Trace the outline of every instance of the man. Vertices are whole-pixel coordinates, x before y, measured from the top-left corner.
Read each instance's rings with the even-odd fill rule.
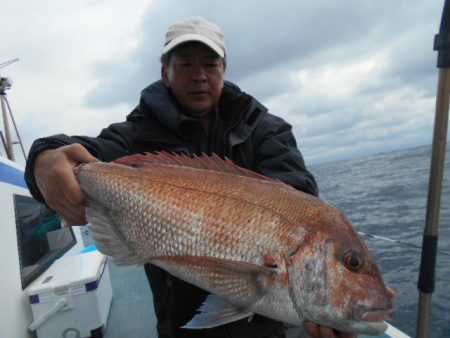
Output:
[[[32,146],[26,168],[26,179],[33,197],[45,202],[62,216],[69,225],[85,224],[84,208],[85,198],[74,176],[73,169],[78,163],[96,161],[110,161],[122,156],[139,152],[158,151],[163,150],[190,154],[213,153],[229,158],[239,165],[287,183],[304,192],[317,195],[318,191],[314,178],[307,170],[291,130],[291,126],[279,118],[269,114],[263,105],[231,83],[223,80],[226,63],[226,54],[223,34],[218,26],[199,17],[192,17],[175,22],[168,30],[162,57],[161,79],[143,90],[139,104],[127,117],[125,122],[113,124],[103,130],[98,137],[70,137],[63,134],[36,140]],[[284,337],[284,324],[257,315],[250,321],[244,320],[208,330],[188,330],[179,328],[190,320],[206,296],[206,292],[174,277],[159,268],[146,264],[145,269],[154,297],[154,305],[158,321],[157,328],[160,337]],[[304,324],[313,337],[334,337],[336,333],[330,329],[311,323]]]

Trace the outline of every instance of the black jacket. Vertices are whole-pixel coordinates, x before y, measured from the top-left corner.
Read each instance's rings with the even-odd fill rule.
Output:
[[[37,187],[33,175],[35,158],[44,150],[80,142],[94,156],[104,161],[110,161],[122,156],[140,152],[157,151],[162,150],[192,154],[213,153],[230,158],[236,164],[291,185],[298,189],[317,196],[318,192],[314,177],[307,170],[291,130],[291,126],[280,118],[270,114],[263,105],[231,83],[226,82],[208,134],[206,134],[198,121],[185,115],[162,82],[158,81],[143,90],[139,104],[127,117],[125,122],[113,124],[102,130],[98,137],[74,136],[70,137],[62,134],[36,140],[32,145],[26,167],[25,178],[33,196],[39,200],[44,201]],[[147,264],[145,268],[154,296],[155,311],[158,319],[158,332],[160,337],[282,337],[282,328],[280,323],[256,315],[250,323],[246,320],[209,330],[188,330],[179,328],[192,318],[199,306],[206,296],[206,292],[174,277],[159,268]]]

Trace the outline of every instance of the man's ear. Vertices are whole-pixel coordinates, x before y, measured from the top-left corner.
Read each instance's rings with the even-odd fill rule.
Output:
[[[161,69],[161,77],[164,83],[168,88],[170,87],[169,72],[169,67],[167,66],[162,66]]]

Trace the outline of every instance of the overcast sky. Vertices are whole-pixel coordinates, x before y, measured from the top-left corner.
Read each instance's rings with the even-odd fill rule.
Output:
[[[96,136],[101,129],[111,123],[121,121],[138,102],[141,89],[160,78],[159,58],[166,29],[173,22],[186,16],[199,15],[217,23],[225,33],[228,61],[225,78],[234,82],[265,105],[270,111],[291,123],[306,162],[310,164],[367,155],[431,143],[437,82],[436,54],[433,50],[433,39],[438,30],[444,1],[436,0],[256,0],[247,1],[101,0],[0,0],[0,63],[19,57],[20,61],[0,70],[0,75],[10,77],[14,82],[8,98],[27,151],[35,138],[58,133]],[[15,147],[16,158],[21,161],[20,148]]]

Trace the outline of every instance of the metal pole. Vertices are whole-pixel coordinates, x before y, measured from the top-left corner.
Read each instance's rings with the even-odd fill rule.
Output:
[[[450,71],[447,69],[441,69],[439,79],[439,89],[436,109],[435,128],[431,164],[427,207],[426,222],[423,238],[422,254],[419,281],[419,288],[420,292],[419,301],[419,311],[417,325],[417,337],[421,337],[426,338],[430,336],[428,332],[430,325],[432,295],[434,288],[435,271],[438,231],[442,185],[444,168],[448,119],[450,79]]]
[[[15,161],[14,151],[13,147],[14,143],[13,143],[9,126],[7,109],[8,109],[12,121],[18,138],[20,143],[25,160],[27,159],[25,152],[14,118],[8,101],[6,97],[6,90],[10,88],[12,83],[9,83],[7,78],[0,77],[0,97],[2,114],[3,118],[5,139],[3,139],[3,133],[2,138],[8,159]],[[16,58],[6,62],[0,63],[0,69],[5,67],[19,60],[20,59]]]
[[[0,94],[1,107],[4,125],[4,129],[6,145],[6,150],[7,156],[11,161],[15,161],[13,149],[13,144],[9,127],[8,118],[5,102],[5,99],[4,94]]]
[[[420,291],[419,302],[419,308],[417,322],[417,338],[428,338],[431,318],[431,303],[435,285],[435,271],[441,196],[447,138],[448,119],[450,88],[450,7],[449,0],[445,0],[440,29],[439,33],[435,38],[435,50],[438,50],[438,60],[439,76],[436,103],[435,120],[430,173],[427,204],[426,221],[423,237],[422,253],[418,285]]]
[[[3,150],[4,148],[6,151],[7,146],[6,145],[5,139],[4,139],[2,131],[0,131],[0,138],[2,142],[3,146]],[[0,154],[1,155],[2,155],[1,151]]]
[[[18,139],[18,142],[21,148],[25,161],[27,160],[27,158],[26,154],[20,134],[16,123],[8,100],[7,99],[5,94],[3,97],[7,107],[12,122]]]

